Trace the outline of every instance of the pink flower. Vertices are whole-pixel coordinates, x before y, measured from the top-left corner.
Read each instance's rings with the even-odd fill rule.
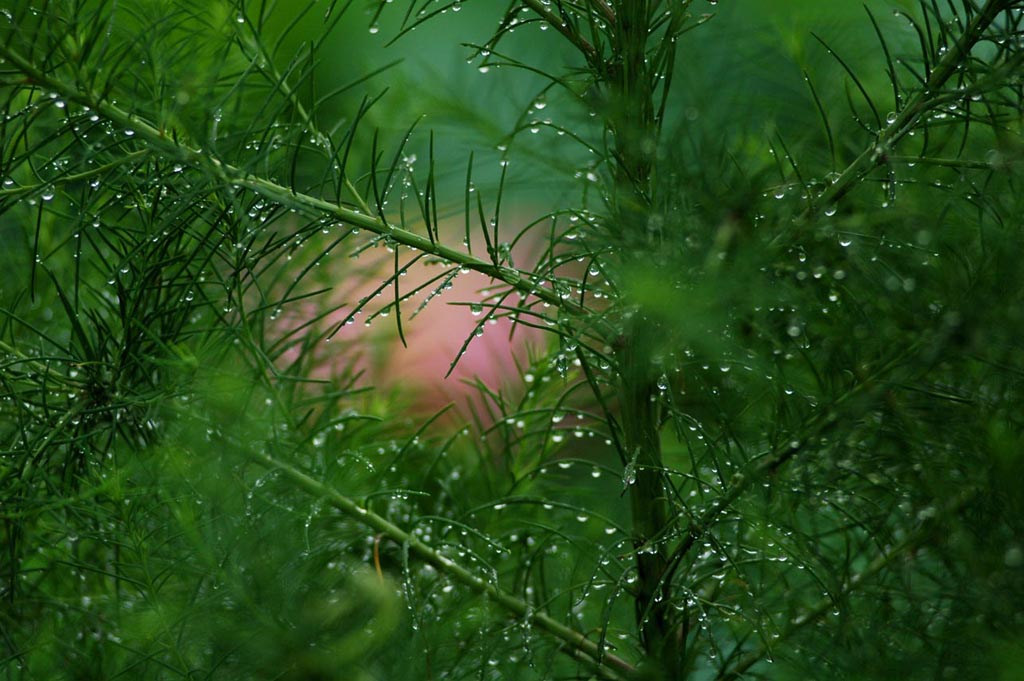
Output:
[[[518,291],[500,299],[509,287],[505,283],[468,270],[448,279],[454,268],[430,263],[423,257],[397,279],[399,295],[404,296],[418,288],[424,287],[400,303],[402,328],[406,346],[400,340],[396,322],[394,281],[373,298],[348,323],[340,328],[318,357],[324,375],[362,372],[355,387],[371,386],[384,395],[400,392],[411,397],[414,410],[432,413],[452,401],[464,414],[466,406],[482,407],[482,394],[475,384],[479,380],[492,391],[522,389],[519,367],[526,371],[530,346],[540,349],[548,341],[542,331],[523,324],[513,324],[507,308],[523,304]],[[359,276],[352,276],[352,260],[341,258],[337,277],[329,269],[327,274],[340,283],[328,295],[282,316],[278,323],[285,329],[295,328],[330,306],[339,308],[322,320],[321,329],[335,328],[349,318],[362,299],[373,294],[385,279],[394,275],[394,256],[380,248],[363,253],[358,262]],[[532,262],[526,242],[515,252],[515,263]],[[400,267],[411,261],[413,252],[401,250]],[[326,259],[322,266],[330,267],[331,259]],[[385,316],[380,312],[389,306]]]

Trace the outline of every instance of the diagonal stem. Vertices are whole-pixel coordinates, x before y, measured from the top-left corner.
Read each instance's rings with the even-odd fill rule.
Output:
[[[967,60],[974,45],[978,43],[1000,12],[1008,8],[1011,0],[987,0],[986,4],[968,23],[960,37],[933,68],[924,86],[912,95],[893,121],[880,131],[875,141],[841,172],[839,177],[806,208],[800,217],[800,221],[804,222],[819,210],[832,205],[858,185],[861,179],[877,167],[886,163],[890,151],[898,141],[911,131],[921,116],[927,113],[944,96],[942,89],[957,72],[962,63]]]
[[[579,632],[566,626],[543,612],[538,612],[528,603],[508,593],[495,584],[480,577],[453,561],[413,535],[408,533],[381,516],[360,505],[356,501],[296,468],[265,453],[248,449],[244,452],[261,466],[277,471],[298,488],[325,501],[338,510],[403,546],[407,546],[412,554],[473,591],[488,598],[516,617],[521,618],[565,643],[563,651],[586,664],[603,678],[613,681],[636,676],[636,670],[630,663],[608,652]]]
[[[906,556],[929,540],[935,533],[939,518],[951,515],[962,509],[980,493],[979,489],[969,489],[961,494],[940,513],[925,522],[889,551],[878,556],[863,570],[850,578],[843,593],[849,594],[891,564],[895,559]],[[809,625],[819,621],[835,607],[834,597],[824,599],[792,620],[780,635],[780,639],[789,637]],[[763,644],[742,657],[733,667],[721,670],[715,681],[737,681],[743,677],[744,673],[771,653],[770,647]]]
[[[902,364],[905,358],[917,352],[923,342],[918,342],[900,352],[855,386],[838,398],[828,409],[816,414],[806,423],[800,440],[750,462],[746,469],[733,475],[728,482],[724,494],[716,499],[708,508],[691,520],[681,542],[671,554],[665,579],[670,579],[681,564],[683,558],[697,541],[709,531],[718,516],[735,502],[747,490],[790,461],[837,424],[840,407],[860,395],[885,390],[887,385],[882,382],[883,377]]]
[[[593,45],[577,32],[574,27],[549,8],[549,3],[542,2],[542,0],[523,0],[523,4],[540,16],[541,20],[554,28],[583,54],[588,63],[594,64],[598,62],[601,56]],[[611,12],[610,8],[606,11]]]
[[[570,315],[581,316],[587,314],[587,309],[573,301],[561,297],[551,288],[540,285],[540,279],[523,274],[520,270],[486,261],[441,244],[429,238],[391,224],[382,218],[362,213],[358,210],[312,196],[244,171],[224,162],[205,151],[188,146],[135,114],[129,112],[99,96],[42,71],[9,46],[0,45],[0,55],[29,78],[29,82],[59,94],[66,99],[88,107],[120,128],[133,130],[135,139],[143,141],[152,149],[172,160],[203,170],[227,185],[251,190],[267,199],[313,217],[331,216],[342,222],[388,238],[399,244],[503,281],[523,294],[532,296]]]

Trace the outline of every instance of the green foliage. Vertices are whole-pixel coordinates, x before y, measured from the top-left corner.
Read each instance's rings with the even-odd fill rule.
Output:
[[[309,3],[53,0],[0,9],[0,622],[0,677],[7,679],[792,679],[1016,679],[1024,652],[1023,270],[1019,258],[1024,211],[1024,1],[893,1],[880,8],[795,1],[744,7],[675,0],[315,2]],[[364,371],[463,333],[453,369],[501,323],[515,345],[542,336],[494,381],[475,380],[475,397],[424,411],[411,374],[375,393]],[[471,322],[429,320],[465,281],[476,291],[451,301]]]

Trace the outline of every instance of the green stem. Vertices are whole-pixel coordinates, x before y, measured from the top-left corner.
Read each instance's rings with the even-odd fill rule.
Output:
[[[936,532],[939,518],[948,517],[958,512],[980,494],[978,489],[968,489],[959,495],[940,513],[925,522],[889,551],[878,556],[862,571],[853,575],[846,583],[843,595],[848,595],[879,573],[898,558],[905,558],[913,553],[915,549],[932,540]],[[819,621],[835,608],[836,597],[832,596],[824,599],[792,620],[773,642],[788,638],[809,625]],[[732,668],[722,670],[716,678],[719,681],[738,681],[753,666],[770,655],[771,649],[763,644],[742,657]]]
[[[246,57],[256,63],[257,67],[288,101],[293,107],[307,129],[316,135],[329,140],[329,136],[323,134],[301,101],[277,68],[272,57],[268,52],[258,33],[254,31],[247,36],[248,40],[243,39],[240,28],[238,43],[244,54],[247,48],[258,51],[255,57],[246,53]],[[352,195],[355,202],[362,212],[368,215],[373,213],[366,200],[346,175],[343,179],[346,188]]]
[[[842,407],[856,398],[874,397],[888,389],[889,383],[882,380],[904,363],[907,358],[920,351],[923,341],[919,341],[898,353],[840,396],[828,407],[810,417],[798,431],[802,437],[749,462],[742,471],[736,473],[727,482],[724,493],[707,508],[690,521],[683,540],[674,550],[669,561],[669,571],[666,579],[670,579],[680,565],[683,558],[696,542],[705,536],[721,513],[739,499],[746,491],[777,471],[838,425]]]
[[[403,546],[408,546],[410,552],[442,573],[495,603],[518,618],[528,621],[539,629],[545,631],[564,642],[570,655],[586,664],[603,678],[612,680],[635,677],[636,669],[626,661],[608,652],[579,632],[562,624],[545,613],[536,611],[530,604],[508,593],[493,583],[478,576],[456,563],[413,535],[408,533],[381,516],[360,505],[356,501],[296,468],[269,455],[246,448],[245,453],[262,466],[277,471],[298,488],[325,501],[338,510]]]
[[[29,61],[6,45],[0,45],[0,55],[37,85],[59,94],[65,99],[88,107],[120,128],[134,131],[133,139],[144,142],[152,149],[177,162],[201,169],[227,185],[249,189],[270,200],[312,217],[330,216],[341,222],[383,236],[396,243],[503,281],[522,293],[536,298],[571,315],[583,315],[587,310],[572,301],[561,298],[553,289],[539,285],[540,279],[523,274],[517,269],[492,263],[443,245],[425,236],[394,226],[382,218],[300,192],[244,171],[224,162],[205,151],[193,148],[175,139],[137,115],[129,112],[93,93],[84,90],[38,69]]]
[[[594,64],[598,62],[600,55],[594,47],[581,35],[576,31],[575,27],[549,8],[548,4],[538,0],[523,0],[523,4],[537,14],[542,20],[560,33],[583,54],[588,63]]]
[[[111,170],[121,165],[145,158],[150,152],[144,149],[128,153],[123,157],[114,160],[108,163],[83,172],[66,174],[53,179],[44,183],[29,185],[23,185],[7,189],[0,189],[0,199],[11,198],[17,198],[24,195],[31,195],[44,189],[86,180],[102,175]]]
[[[877,167],[890,161],[889,154],[896,144],[901,139],[915,127],[919,119],[929,111],[946,96],[942,90],[966,60],[975,44],[983,37],[986,30],[995,20],[999,13],[1008,7],[1007,0],[988,0],[985,5],[968,23],[960,37],[933,68],[924,86],[910,97],[895,119],[879,132],[877,139],[843,170],[839,177],[806,208],[801,217],[804,221],[816,212],[834,204],[860,183],[861,179]]]
[[[670,525],[670,510],[661,452],[659,392],[656,383],[659,371],[655,361],[660,333],[657,323],[638,308],[626,322],[618,344],[623,455],[635,465],[635,478],[629,490],[637,568],[636,620],[648,662],[664,679],[680,678],[683,643],[673,626],[671,585],[665,574],[669,563],[663,538]],[[603,66],[610,94],[606,126],[616,135],[615,193],[612,198],[613,218],[623,232],[619,235],[628,250],[637,246],[642,258],[648,254],[646,237],[652,190],[653,155],[658,135],[654,98],[658,80],[647,55],[652,9],[649,0],[625,0],[616,3],[611,60]]]
[[[654,325],[644,318],[634,318],[631,322],[619,354],[621,378],[620,389],[623,444],[631,461],[635,461],[635,478],[629,490],[638,577],[637,581],[636,614],[639,628],[648,658],[659,660],[666,678],[675,678],[680,655],[668,608],[672,598],[670,583],[665,577],[669,563],[662,537],[669,525],[669,507],[664,476],[659,432],[660,408],[652,359],[655,331]]]

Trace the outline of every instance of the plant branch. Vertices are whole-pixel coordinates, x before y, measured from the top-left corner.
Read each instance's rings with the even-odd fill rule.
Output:
[[[146,148],[128,153],[124,156],[86,171],[68,174],[55,178],[44,183],[29,185],[23,185],[6,189],[0,189],[0,199],[9,198],[14,198],[40,191],[47,188],[85,180],[101,175],[123,164],[142,159],[150,153]]]
[[[970,489],[963,492],[939,514],[928,519],[890,550],[876,557],[865,569],[851,577],[846,584],[843,595],[847,595],[889,566],[896,558],[910,554],[918,547],[925,543],[934,533],[940,517],[952,515],[960,510],[980,493],[978,489]],[[826,614],[835,608],[835,597],[827,597],[797,617],[792,619],[784,631],[780,633],[779,639],[790,637],[799,630],[822,619]],[[735,681],[741,678],[748,669],[771,653],[769,646],[763,645],[745,655],[730,669],[724,670],[715,678],[719,681]]]
[[[799,218],[803,223],[820,209],[832,205],[858,185],[861,179],[875,168],[888,162],[888,154],[898,141],[911,131],[921,116],[927,113],[943,97],[942,88],[957,72],[963,61],[969,57],[972,48],[983,37],[986,30],[995,20],[999,13],[1009,6],[1008,0],[987,0],[986,4],[972,19],[954,45],[950,47],[933,69],[923,87],[911,96],[894,120],[880,131],[875,141],[854,160],[827,189],[817,196],[816,201],[808,206]]]
[[[323,134],[283,75],[279,72],[258,33],[253,31],[247,41],[239,37],[238,43],[244,52],[247,47],[257,51],[255,58],[245,55],[255,63],[257,67],[291,104],[307,129],[318,137],[330,141],[330,137]],[[362,212],[369,215],[373,212],[365,199],[351,181],[346,173],[343,179],[346,188],[352,195],[355,201]]]
[[[589,64],[597,64],[600,59],[600,55],[595,47],[583,37],[567,22],[554,13],[540,0],[523,0],[523,4],[540,16],[542,20],[554,28],[582,53]]]
[[[262,466],[279,472],[297,487],[312,495],[325,500],[333,507],[401,545],[406,546],[422,560],[477,593],[484,596],[515,616],[527,621],[564,642],[567,646],[564,651],[587,664],[603,678],[612,680],[635,677],[637,672],[633,665],[610,653],[580,633],[562,624],[545,613],[535,611],[531,605],[462,567],[427,544],[333,488],[313,478],[296,468],[269,455],[245,448],[245,453]]]
[[[917,351],[922,343],[918,342],[901,352],[872,374],[838,398],[828,410],[815,415],[805,424],[804,435],[800,440],[788,443],[785,448],[752,461],[748,470],[738,472],[731,477],[722,496],[714,500],[710,507],[691,520],[681,544],[673,551],[665,579],[670,580],[681,563],[683,557],[696,542],[708,532],[716,517],[740,497],[745,491],[758,482],[767,474],[771,474],[793,458],[838,422],[838,407],[871,388],[884,390],[884,385],[880,383],[881,377],[902,363],[904,359]]]
[[[88,107],[120,128],[134,131],[133,139],[145,142],[153,149],[171,159],[203,170],[226,185],[249,189],[270,200],[312,217],[330,216],[342,222],[388,238],[397,243],[502,281],[524,294],[533,296],[569,314],[582,316],[587,310],[571,300],[561,298],[553,289],[540,286],[540,279],[525,275],[518,269],[485,261],[441,244],[429,238],[395,226],[383,219],[354,209],[300,192],[242,170],[222,161],[209,152],[191,147],[141,118],[93,93],[44,72],[6,45],[1,45],[0,55],[28,77],[30,82],[58,93],[66,99]]]

